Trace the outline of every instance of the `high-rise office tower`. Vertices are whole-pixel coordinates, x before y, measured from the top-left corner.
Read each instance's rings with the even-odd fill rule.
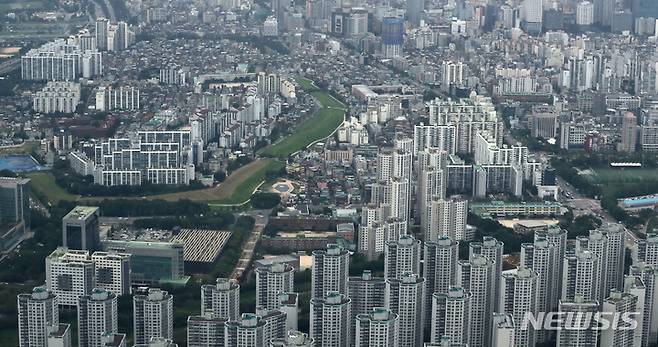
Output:
[[[187,347],[224,347],[225,343],[225,324],[227,320],[223,318],[217,318],[210,315],[205,316],[199,315],[201,316],[189,316],[187,320]]]
[[[105,289],[119,296],[130,294],[131,285],[130,270],[130,263],[131,255],[126,253],[120,253],[112,251],[108,252],[103,252],[97,251],[92,254],[91,259],[95,265],[96,287]]]
[[[408,0],[406,9],[407,19],[411,25],[411,26],[415,27],[419,27],[421,22],[421,16],[424,9],[424,0]]]
[[[350,320],[351,314],[350,312],[351,300],[341,293],[335,292],[330,292],[322,299],[312,298],[310,302],[310,336],[314,339],[317,346],[324,346],[345,347],[350,346],[351,337]]]
[[[383,347],[391,347],[398,346],[398,341],[399,327],[398,316],[388,309],[379,307],[374,309],[370,314],[359,314],[356,318],[355,343],[354,347],[368,347],[372,346]]]
[[[642,329],[642,346],[645,346],[658,339],[658,304],[658,291],[656,287],[658,284],[658,271],[653,267],[641,262],[632,265],[629,270],[629,276],[633,276],[641,279],[645,289]]]
[[[94,264],[89,258],[89,254],[87,251],[75,250],[68,250],[64,248],[58,248],[46,258],[45,262],[46,266],[46,287],[57,295],[59,304],[69,306],[77,306],[79,297],[85,295],[91,294],[91,292],[96,285],[95,277]]]
[[[445,236],[457,241],[465,239],[466,234],[468,207],[468,201],[458,197],[453,197],[449,199],[442,199],[435,195],[430,201],[427,207],[427,223],[426,227],[423,231],[425,236],[425,241],[433,241],[440,237]]]
[[[537,273],[537,304],[539,312],[551,312],[558,308],[558,301],[559,293],[553,295],[553,292],[559,292],[558,282],[562,275],[558,270],[563,260],[559,256],[559,248],[542,236],[534,238],[534,243],[521,244],[521,255],[520,266],[526,267],[531,269]],[[543,330],[537,331],[537,341],[542,342],[548,340],[548,333]]]
[[[168,339],[173,339],[173,296],[166,291],[156,288],[148,288],[134,294],[133,299],[133,315],[134,337],[136,344],[149,342],[153,338],[161,337]]]
[[[433,299],[431,321],[431,340],[434,344],[440,342],[441,337],[445,336],[450,338],[451,343],[465,344],[469,341],[470,327],[471,294],[460,287],[452,287],[445,293],[433,293]]]
[[[385,58],[393,58],[402,56],[404,40],[404,19],[400,17],[384,17],[382,20],[382,52]]]
[[[629,293],[625,293],[613,288],[608,298],[603,301],[601,311],[604,317],[614,317],[615,314],[623,315],[624,314],[632,314],[631,318],[638,318],[635,314],[640,308],[638,305],[638,297]],[[631,322],[621,319],[616,327],[612,327],[604,328],[600,333],[601,347],[632,346],[639,345],[641,339],[635,344],[635,331],[642,329],[632,328]]]
[[[471,293],[471,321],[469,341],[468,344],[474,346],[484,346],[488,344],[490,325],[490,318],[493,311],[493,302],[494,298],[493,294],[495,277],[495,262],[486,257],[478,254],[473,254],[468,261],[458,261],[457,285],[461,287],[466,291]]]
[[[337,292],[343,294],[347,294],[347,285],[349,273],[349,252],[336,244],[329,244],[326,250],[317,250],[312,252],[313,259],[311,293],[313,298],[323,299],[330,292]]]
[[[376,307],[385,307],[385,301],[386,283],[383,277],[374,277],[370,270],[365,270],[361,276],[349,277],[348,286],[348,296],[351,300],[351,331],[356,331],[356,316],[363,314],[371,314]],[[353,334],[353,340],[356,338]]]
[[[515,324],[511,315],[504,313],[494,313],[492,316],[491,341],[491,347],[506,347],[515,346]]]
[[[95,24],[96,46],[99,51],[104,51],[108,49],[108,36],[110,23],[108,19],[103,17],[98,17]]]
[[[215,285],[201,285],[201,316],[209,316],[217,318],[221,318],[227,320],[238,320],[240,316],[240,286],[238,282],[234,280],[230,280],[226,278],[217,278]]]
[[[500,294],[500,283],[498,280],[502,274],[503,254],[504,244],[493,237],[485,236],[481,242],[471,242],[469,245],[469,260],[475,255],[482,255],[494,263],[493,274],[492,272],[493,289],[493,293],[492,291],[493,298],[498,298]],[[492,308],[494,310],[498,310],[498,303],[497,299],[492,299],[494,300]]]
[[[304,333],[297,331],[289,331],[284,339],[274,339],[269,342],[269,347],[311,347],[315,346],[314,340]]]
[[[580,296],[584,301],[596,301],[599,299],[601,274],[599,270],[599,257],[592,252],[586,250],[582,251],[569,252],[564,259],[563,281],[561,301],[566,302],[570,302],[574,301],[576,296]]]
[[[450,288],[456,284],[456,278],[458,255],[458,242],[454,241],[444,235],[434,242],[424,242],[423,276],[426,281],[426,292],[425,307],[433,310],[433,294],[446,294]],[[434,318],[433,315],[427,314],[426,317],[425,327],[429,326]],[[437,303],[442,305],[441,300]]]
[[[92,252],[100,249],[99,222],[99,207],[77,206],[67,214],[62,220],[62,234],[63,246],[72,249],[88,250]]]
[[[256,268],[256,306],[263,306],[271,310],[278,309],[279,305],[278,294],[284,292],[294,292],[294,268],[288,264],[282,263],[275,263],[270,265]]]
[[[56,294],[45,287],[34,287],[31,294],[19,294],[17,297],[18,329],[19,347],[43,347],[47,346],[48,332],[48,327],[55,326],[59,326],[59,309]]]
[[[225,334],[225,347],[255,347],[264,346],[266,342],[266,333],[265,331],[266,321],[257,315],[249,313],[243,313],[240,319],[235,321],[229,321],[226,323]]]
[[[557,331],[557,347],[595,347],[598,345],[599,331],[586,326],[581,329],[570,329],[563,327]],[[575,317],[588,315],[592,315],[599,311],[599,303],[595,300],[585,300],[581,295],[576,295],[573,301],[566,301],[560,300],[559,311],[566,316],[570,315],[575,315]],[[563,325],[570,323],[566,319],[561,321]],[[586,322],[581,324],[588,324]]]
[[[631,112],[626,112],[622,118],[621,133],[621,141],[618,148],[619,151],[628,152],[634,152],[636,148],[637,142],[638,132],[637,117]],[[606,1],[611,1],[609,0],[603,0]]]
[[[499,307],[502,312],[510,314],[515,322],[522,322],[527,313],[537,314],[538,310],[537,294],[538,284],[538,278],[537,274],[534,270],[523,267],[516,268],[518,269],[503,272],[501,279],[501,283],[500,302]],[[520,324],[517,324],[515,335],[515,344],[521,346],[534,346],[536,342],[536,335],[534,329],[523,329]]]
[[[78,346],[99,347],[105,347],[102,338],[104,334],[109,333],[113,334],[118,332],[118,318],[117,295],[101,288],[95,288],[90,295],[80,297],[77,309],[78,319]]]
[[[6,225],[7,227],[3,236],[3,242],[0,243],[0,252],[6,252],[12,249],[21,241],[30,228],[31,222],[31,217],[29,203],[30,190],[28,184],[31,180],[22,178],[0,177],[0,225]]]
[[[420,274],[421,241],[417,240],[411,235],[403,235],[396,241],[390,241],[386,243],[386,248],[384,264],[385,267],[384,272],[386,279],[394,278],[398,278],[405,272],[410,272],[416,274]]]
[[[422,345],[424,333],[425,306],[424,304],[425,292],[425,279],[414,273],[408,272],[403,272],[401,276],[386,279],[386,293],[385,297],[386,307],[398,315],[400,329],[399,338],[399,347],[409,347]]]

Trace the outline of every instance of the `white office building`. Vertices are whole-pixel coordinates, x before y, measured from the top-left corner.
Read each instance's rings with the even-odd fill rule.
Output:
[[[130,264],[131,255],[126,253],[120,253],[112,251],[108,252],[97,251],[92,254],[91,259],[94,263],[95,267],[96,287],[107,290],[119,296],[129,295],[131,291]]]
[[[74,306],[78,306],[78,298],[84,295],[89,295],[96,286],[95,269],[93,261],[89,259],[89,252],[80,250],[70,250],[63,248],[58,248],[46,258],[45,262],[46,266],[46,287],[57,296],[59,305]]]

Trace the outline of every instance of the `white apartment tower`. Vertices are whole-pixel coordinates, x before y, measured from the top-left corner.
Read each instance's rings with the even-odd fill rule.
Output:
[[[599,333],[597,330],[589,329],[560,329],[557,333],[557,347],[595,347],[598,345]],[[576,295],[573,301],[565,301],[561,300],[559,306],[559,311],[567,315],[571,314],[582,315],[594,314],[599,311],[599,303],[595,300],[584,300],[582,296]]]
[[[483,346],[488,345],[490,326],[490,318],[493,311],[493,302],[494,298],[493,294],[495,277],[495,262],[486,257],[478,254],[473,254],[468,261],[458,261],[457,285],[461,287],[466,291],[471,293],[471,318],[470,335],[468,344],[472,346]]]
[[[330,292],[322,299],[312,298],[310,302],[310,334],[317,346],[346,347],[350,346],[351,336],[350,326],[351,308],[351,300],[344,295],[337,292]]]
[[[384,264],[384,273],[386,279],[395,278],[400,278],[404,272],[408,272],[416,274],[420,274],[421,241],[417,240],[411,235],[403,235],[396,241],[390,241],[386,243],[386,248]]]
[[[270,310],[274,310],[279,308],[278,294],[285,292],[294,292],[294,271],[293,267],[285,263],[275,263],[270,265],[256,268],[256,306],[263,306]]]
[[[538,310],[537,294],[538,284],[538,278],[537,274],[534,270],[523,267],[516,268],[518,269],[503,272],[500,282],[501,282],[500,302],[499,306],[501,311],[504,313],[510,314],[515,322],[522,322],[525,315],[529,312],[537,315]],[[536,342],[536,333],[534,329],[522,329],[519,323],[517,324],[515,334],[515,342],[516,346],[534,346]]]
[[[234,280],[230,280],[226,278],[217,278],[215,285],[201,285],[201,316],[209,316],[217,318],[221,318],[227,320],[238,320],[240,317],[240,286],[238,282]]]
[[[475,255],[480,255],[485,257],[494,263],[493,274],[492,272],[493,290],[493,298],[498,298],[500,294],[500,283],[498,280],[502,274],[503,254],[504,244],[493,237],[488,236],[484,236],[482,242],[471,242],[469,245],[469,260]],[[497,311],[498,307],[497,299],[494,299],[492,309]]]
[[[656,287],[658,284],[658,271],[653,267],[641,262],[632,265],[629,270],[629,277],[631,276],[639,278],[644,286],[645,290],[642,329],[642,346],[646,346],[651,344],[651,341],[656,341],[658,338],[658,304],[658,291]]]
[[[45,287],[34,287],[31,294],[18,294],[17,299],[19,347],[40,347],[47,346],[49,327],[55,326],[59,326],[59,309],[56,294]]]
[[[449,237],[454,240],[458,241],[466,239],[466,234],[468,207],[468,200],[457,197],[452,197],[448,199],[443,199],[438,196],[433,196],[427,207],[426,213],[427,223],[423,230],[425,237],[425,241],[433,241],[440,237]]]
[[[134,337],[136,344],[147,343],[153,338],[158,338],[173,339],[173,296],[167,292],[156,288],[144,288],[133,296],[133,315]]]
[[[399,325],[398,316],[386,308],[378,307],[373,310],[370,314],[360,314],[356,316],[355,347],[397,347],[398,343]]]
[[[602,276],[599,266],[600,260],[598,256],[592,252],[588,251],[576,251],[565,256],[564,261],[563,283],[561,300],[565,302],[573,302],[576,296],[580,296],[584,301],[598,301],[600,290],[600,281]]]
[[[425,307],[434,311],[433,302],[433,294],[444,295],[456,284],[456,278],[458,255],[458,242],[454,241],[444,235],[434,242],[424,242],[423,276],[426,281],[426,292]],[[433,325],[434,315],[427,314],[426,319],[425,326]],[[438,304],[443,304],[440,300]],[[436,318],[441,320],[441,317]]]
[[[93,347],[105,347],[103,340],[103,336],[108,333],[113,334],[118,332],[118,318],[117,295],[104,289],[99,288],[95,288],[90,295],[80,297],[77,309],[78,317],[78,346]]]
[[[423,343],[424,329],[425,305],[424,301],[425,293],[425,279],[411,272],[404,272],[399,277],[386,279],[386,293],[385,297],[386,307],[399,316],[399,347],[410,347],[419,346]]]
[[[370,270],[364,270],[361,276],[354,276],[349,278],[348,285],[348,296],[351,300],[351,331],[356,331],[356,317],[359,315],[366,315],[372,313],[375,308],[381,307],[385,307],[385,301],[386,283],[383,277],[374,277]],[[353,340],[356,338],[353,335]]]
[[[533,244],[521,244],[521,257],[520,266],[531,269],[537,273],[537,307],[540,312],[550,312],[558,308],[559,287],[558,283],[562,275],[558,270],[563,260],[559,258],[559,248],[541,236],[536,237]],[[545,331],[541,330],[537,332],[537,341],[541,342],[545,341],[548,337]]]
[[[492,316],[491,339],[491,347],[510,347],[515,346],[515,324],[513,318],[510,314],[502,313],[494,313]]]
[[[635,314],[640,308],[638,304],[639,298],[629,293],[625,293],[613,288],[608,298],[603,301],[601,311],[605,317],[611,317],[615,314],[632,314],[631,318],[638,318]],[[619,320],[617,328],[609,327],[600,332],[601,347],[634,346],[639,346],[641,341],[641,335],[639,340],[636,344],[636,337],[635,332],[641,329],[632,329],[630,323],[623,320]],[[641,327],[642,324],[637,325]]]
[[[460,287],[451,287],[444,295],[437,292],[432,295],[433,299],[432,309],[431,338],[432,343],[439,343],[442,337],[448,337],[452,343],[465,344],[469,341],[470,329],[471,294]]]
[[[228,321],[225,325],[225,347],[256,347],[265,346],[266,342],[266,328],[267,322],[258,315],[250,313],[244,313],[239,320],[233,321]]]
[[[349,274],[349,252],[336,244],[329,244],[326,250],[317,250],[312,252],[313,261],[312,268],[312,297],[321,300],[330,292],[337,292],[341,294],[347,294],[347,285]]]

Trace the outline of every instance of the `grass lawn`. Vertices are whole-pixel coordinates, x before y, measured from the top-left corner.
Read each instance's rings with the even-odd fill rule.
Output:
[[[31,179],[30,185],[31,189],[35,196],[45,204],[52,206],[56,205],[63,200],[74,201],[79,199],[79,196],[71,194],[57,184],[53,175],[48,172],[34,172],[26,174],[26,177]]]
[[[309,79],[298,78],[297,81],[305,91],[310,91],[311,95],[323,106],[309,119],[305,120],[301,125],[294,130],[294,133],[277,143],[267,147],[260,153],[264,156],[271,157],[286,157],[298,151],[307,147],[317,141],[325,138],[331,134],[344,120],[345,112],[345,106],[328,93],[317,89]]]
[[[280,161],[269,159],[257,160],[246,165],[233,172],[226,180],[217,187],[205,189],[174,193],[147,196],[148,199],[160,199],[170,201],[174,201],[182,199],[187,199],[199,202],[207,202],[211,204],[239,204],[244,202],[250,198],[253,192],[265,178],[267,171],[275,171],[281,169],[284,164]]]

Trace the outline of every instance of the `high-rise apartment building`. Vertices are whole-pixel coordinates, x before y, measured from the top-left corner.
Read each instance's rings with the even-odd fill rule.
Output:
[[[395,278],[399,278],[406,272],[417,274],[421,273],[420,263],[421,257],[421,242],[410,235],[402,235],[398,240],[386,242],[386,249],[384,263],[384,274],[386,279]]]
[[[600,258],[592,252],[586,250],[584,251],[577,251],[566,254],[564,259],[561,302],[573,302],[577,296],[581,298],[585,301],[598,301],[600,294],[600,283],[602,275],[600,271]]]
[[[156,288],[142,288],[142,290],[134,294],[133,299],[133,315],[134,337],[136,344],[149,342],[153,338],[158,338],[173,339],[173,296],[166,291]]]
[[[285,292],[294,292],[294,270],[292,266],[284,263],[275,263],[273,264],[256,268],[256,306],[263,306],[270,310],[274,310],[279,308],[278,294]]]
[[[399,276],[388,278],[386,280],[386,292],[385,299],[386,307],[399,316],[399,347],[406,347],[418,346],[422,344],[424,335],[425,311],[425,279],[417,274],[406,271]]]
[[[638,136],[638,132],[637,117],[631,112],[626,112],[622,118],[621,133],[621,140],[618,147],[618,151],[629,152],[634,152],[636,148]]]
[[[537,314],[539,312],[537,299],[538,279],[537,273],[530,268],[520,267],[514,270],[505,271],[500,279],[501,287],[499,308],[502,313],[510,314],[515,322],[520,322],[516,324],[515,339],[515,343],[519,346],[534,346],[536,343],[536,333],[534,329],[523,329],[520,324],[523,320],[527,313]]]
[[[239,320],[227,322],[225,332],[225,347],[253,347],[264,346],[266,342],[266,328],[267,322],[261,317],[257,315],[249,313],[244,313]]]
[[[59,310],[57,298],[55,293],[42,286],[43,287],[35,287],[30,294],[18,294],[17,299],[18,323],[18,338],[20,347],[44,347],[48,346],[49,327],[59,326]]]
[[[350,346],[351,336],[350,322],[351,314],[351,300],[346,296],[337,292],[330,292],[322,299],[313,297],[310,302],[310,336],[314,339],[317,346],[323,346],[346,347]]]
[[[370,270],[365,270],[361,276],[349,277],[348,286],[348,296],[351,300],[351,331],[356,331],[356,319],[358,315],[366,315],[372,313],[375,308],[381,307],[385,307],[385,301],[386,283],[384,277],[377,277],[373,276]],[[354,341],[355,336],[352,337]]]
[[[227,320],[223,318],[217,318],[210,315],[205,316],[202,315],[198,316],[189,316],[187,320],[187,347],[224,347],[225,343],[225,324]]]
[[[480,255],[485,257],[494,263],[493,272],[491,275],[493,283],[493,290],[492,294],[494,299],[500,297],[500,283],[498,280],[502,274],[503,254],[504,244],[493,237],[488,236],[484,236],[482,242],[471,242],[469,245],[469,259],[472,259],[476,255]],[[499,302],[495,299],[494,300],[492,309],[497,311]]]
[[[458,261],[457,285],[461,287],[467,292],[471,293],[471,315],[470,319],[471,323],[469,340],[468,344],[474,346],[483,346],[488,345],[490,329],[490,319],[493,312],[493,305],[495,285],[494,284],[495,262],[487,257],[479,254],[473,254],[468,261]]]
[[[398,346],[398,341],[399,327],[398,316],[388,309],[379,307],[374,309],[370,314],[360,314],[356,316],[355,347],[391,347]]]
[[[442,236],[434,242],[424,242],[423,276],[426,281],[426,293],[425,306],[428,310],[432,308],[432,314],[426,314],[425,325],[432,324],[434,319],[433,294],[444,295],[448,292],[450,288],[456,284],[456,279],[458,255],[458,242],[452,240],[446,236]],[[444,296],[438,296],[439,300],[436,304],[443,305],[441,298]],[[441,320],[442,316],[435,319]],[[436,308],[441,310],[444,308]]]
[[[78,346],[99,347],[106,347],[102,337],[107,333],[114,334],[118,332],[118,316],[117,295],[104,289],[95,288],[90,295],[81,296],[78,300],[77,315],[78,313]]]
[[[240,286],[238,282],[234,280],[230,280],[226,278],[217,278],[216,283],[203,285],[201,287],[201,316],[209,316],[217,318],[221,318],[227,320],[238,320],[240,317]]]
[[[566,319],[562,321],[562,328],[557,331],[557,347],[597,347],[599,338],[599,331],[588,327],[581,329],[564,329],[568,322]],[[595,300],[585,300],[581,295],[576,295],[573,301],[568,301],[560,300],[559,308],[559,312],[566,316],[571,315],[576,317],[588,315],[592,315],[599,311],[599,303]]]
[[[306,334],[298,331],[289,331],[285,338],[274,339],[269,342],[269,347],[311,347],[315,346],[315,341],[310,337]]]
[[[313,260],[312,271],[312,276],[311,293],[312,297],[321,300],[330,292],[337,292],[341,294],[347,294],[347,285],[349,274],[349,252],[336,244],[329,244],[326,250],[317,250],[312,253]]]
[[[431,340],[434,344],[440,342],[442,337],[446,337],[450,338],[451,343],[465,344],[469,341],[470,331],[471,292],[465,292],[463,288],[459,287],[450,287],[448,291],[444,293],[436,292],[432,295],[433,299],[431,319]]]

